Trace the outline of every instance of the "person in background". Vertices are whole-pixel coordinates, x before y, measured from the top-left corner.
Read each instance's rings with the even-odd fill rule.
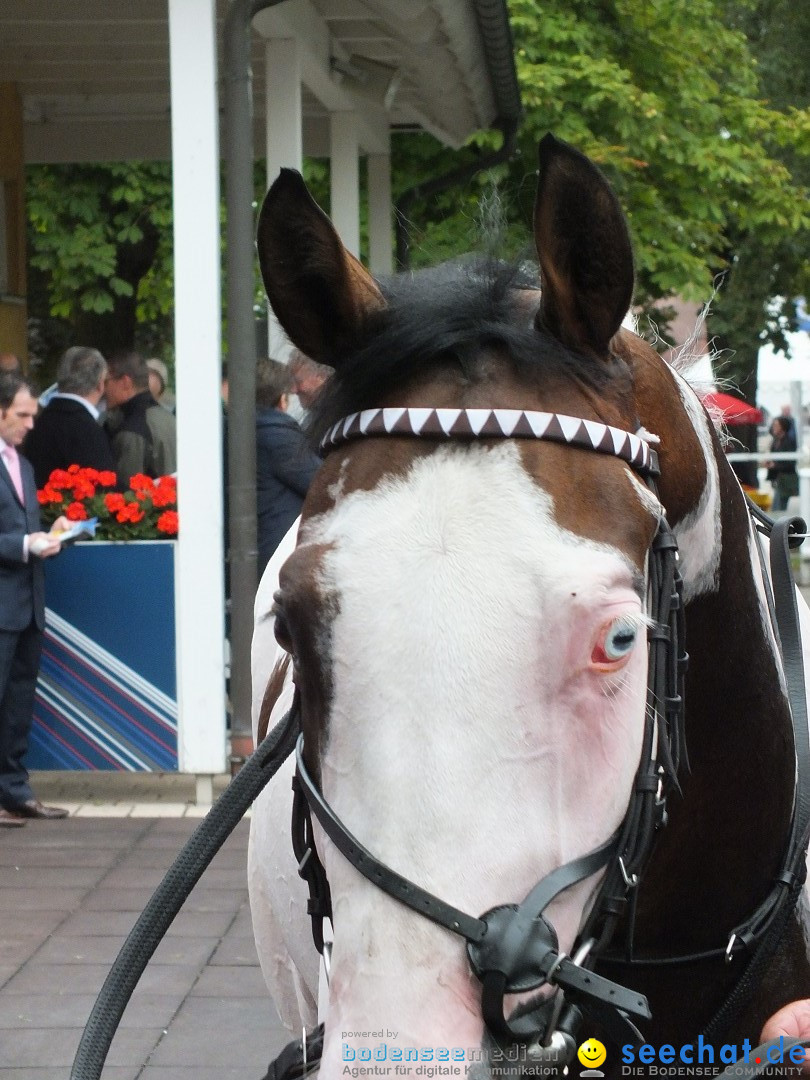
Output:
[[[75,346],[66,350],[57,367],[57,391],[37,418],[33,430],[28,433],[23,444],[23,452],[33,466],[37,486],[42,489],[54,469],[66,469],[72,464],[104,471],[115,471],[116,465],[108,438],[99,422],[99,404],[104,394],[107,371],[107,362],[98,350],[82,346]]]
[[[780,417],[784,420],[787,425],[787,430],[796,438],[798,443],[795,420],[792,414],[792,407],[790,403],[782,405],[780,412]]]
[[[290,392],[297,396],[302,408],[305,412],[309,410],[324,384],[333,373],[333,369],[316,362],[297,349],[293,349],[288,362],[291,377]]]
[[[157,404],[149,389],[149,370],[143,357],[134,351],[114,355],[108,362],[108,373],[105,385],[105,396],[108,408],[118,410],[116,421],[109,417],[105,424],[115,460],[119,488],[127,489],[131,476],[142,473],[153,478],[174,473],[176,469],[176,421],[171,413]]]
[[[54,534],[67,529],[70,524],[65,518],[58,518],[49,535],[41,530],[37,491],[32,466],[17,450],[33,426],[38,404],[31,384],[16,372],[0,372],[0,581],[0,828],[22,827],[28,818],[64,818],[68,812],[61,808],[45,806],[35,797],[24,761],[28,746],[45,621],[43,560],[59,553],[61,544]]]
[[[174,412],[174,403],[173,398],[168,388],[168,371],[164,362],[157,358],[146,359],[146,365],[148,369],[148,375],[149,389],[156,402],[171,412]]]
[[[16,354],[9,352],[0,352],[0,372],[11,372],[22,373],[22,366],[20,361]]]
[[[795,460],[780,460],[767,462],[767,479],[773,483],[774,493],[772,507],[773,511],[781,511],[786,509],[789,498],[799,493],[799,483]],[[772,440],[771,449],[774,453],[796,452],[797,444],[792,418],[783,414],[774,418],[771,427]]]
[[[322,461],[309,447],[299,424],[286,413],[291,382],[289,367],[275,360],[265,358],[257,360],[256,375],[257,500],[258,572],[260,577],[273,552],[299,514],[311,480]]]

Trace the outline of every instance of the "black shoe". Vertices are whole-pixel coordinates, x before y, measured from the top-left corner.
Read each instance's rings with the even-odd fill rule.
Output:
[[[24,818],[47,819],[60,819],[68,816],[68,810],[63,808],[45,806],[36,799],[32,799],[23,803],[15,805],[9,813]]]

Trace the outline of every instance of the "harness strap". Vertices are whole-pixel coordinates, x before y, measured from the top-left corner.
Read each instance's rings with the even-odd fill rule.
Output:
[[[480,941],[488,929],[485,922],[469,915],[423,890],[374,857],[346,828],[333,812],[310,777],[303,760],[303,735],[299,735],[295,751],[298,776],[311,810],[315,815],[329,838],[353,866],[368,880],[403,904],[441,926],[463,936],[470,941]]]
[[[799,868],[798,863],[804,868],[804,855],[810,836],[810,738],[801,636],[795,584],[790,563],[789,551],[793,534],[806,532],[807,527],[802,519],[781,519],[774,524],[771,536],[771,566],[778,630],[794,732],[794,747],[797,760],[796,794],[791,835],[786,861],[786,869],[796,872]]]
[[[795,533],[805,533],[807,528],[803,520],[784,518],[771,525],[770,562],[776,621],[791,714],[797,767],[795,796],[789,838],[781,869],[767,898],[747,921],[733,931],[726,953],[729,957],[735,953],[735,937],[742,949],[757,941],[757,947],[732,992],[703,1031],[704,1039],[709,1041],[723,1032],[746,1005],[757,988],[787,926],[806,878],[806,850],[810,836],[810,746],[801,637],[795,585],[789,555]]]
[[[364,877],[394,899],[446,929],[467,939],[470,964],[482,982],[482,1016],[494,1036],[519,1041],[536,1038],[538,1029],[528,1012],[514,1026],[503,1017],[503,995],[539,987],[543,982],[563,987],[572,1003],[580,1005],[612,1031],[617,1039],[641,1042],[641,1035],[626,1014],[648,1019],[651,1015],[646,998],[586,969],[559,954],[556,932],[541,914],[556,895],[592,875],[616,856],[621,829],[595,850],[554,870],[532,889],[520,905],[504,905],[492,909],[479,919],[464,913],[396,873],[365,849],[334,813],[311,778],[303,760],[303,735],[299,735],[296,745],[296,799],[301,792],[326,833],[340,852]],[[298,872],[309,881],[310,874],[326,877],[313,846],[306,848]],[[295,854],[304,848],[300,841]]]

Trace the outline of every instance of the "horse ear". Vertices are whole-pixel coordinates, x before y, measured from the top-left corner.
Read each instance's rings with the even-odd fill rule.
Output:
[[[292,342],[311,359],[334,365],[336,356],[355,339],[368,313],[384,305],[382,296],[374,280],[361,264],[343,245],[333,225],[311,196],[300,174],[294,170],[283,168],[266,195],[259,217],[257,233],[257,246],[263,281],[273,311]]]
[[[542,296],[539,317],[548,330],[570,347],[604,356],[608,353],[610,340],[618,330],[631,302],[633,289],[633,257],[627,224],[617,199],[604,176],[590,160],[572,147],[548,133],[539,145],[539,178],[534,214],[534,230],[541,270]]]

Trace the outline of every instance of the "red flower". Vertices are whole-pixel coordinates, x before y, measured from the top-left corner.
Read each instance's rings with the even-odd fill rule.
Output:
[[[71,488],[73,484],[73,477],[65,470],[53,470],[46,485],[54,489],[58,489]]]
[[[80,502],[73,502],[65,509],[65,516],[72,521],[80,521],[89,519],[85,506]]]
[[[106,509],[111,513],[115,513],[121,510],[126,504],[123,494],[113,492],[105,495],[103,499]]]
[[[142,520],[145,515],[138,507],[137,503],[133,502],[127,502],[124,506],[116,515],[116,519],[120,524],[129,523],[136,523]]]
[[[156,523],[156,527],[159,531],[168,535],[176,535],[178,532],[178,514],[174,511],[165,511],[158,519]]]
[[[154,480],[140,473],[131,478],[131,487],[125,492],[109,490],[116,485],[117,477],[113,471],[101,471],[72,464],[68,469],[53,471],[47,482],[36,494],[44,522],[51,524],[63,512],[72,522],[98,518],[97,540],[148,540],[175,537],[178,532],[176,477],[160,477]]]
[[[155,486],[154,481],[149,477],[143,474],[135,474],[130,479],[130,486],[134,492],[144,491],[150,494]]]
[[[77,475],[73,483],[72,487],[74,498],[78,500],[86,498],[92,498],[95,494],[95,485],[87,479]]]
[[[176,504],[176,488],[165,485],[161,482],[152,494],[152,502],[154,507],[159,508],[170,506]]]

